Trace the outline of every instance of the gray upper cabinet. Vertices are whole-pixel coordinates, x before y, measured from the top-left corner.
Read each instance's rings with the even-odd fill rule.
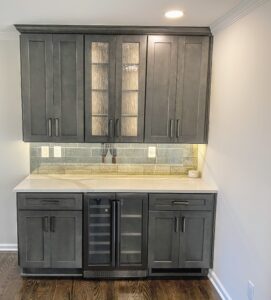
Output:
[[[116,99],[115,122],[116,129],[115,132],[115,142],[143,142],[144,134],[144,120],[145,98],[145,83],[146,61],[146,48],[147,36],[117,36],[116,83]]]
[[[148,42],[148,61],[147,80],[146,103],[146,117],[145,142],[176,143],[205,143],[207,139],[209,83],[209,52],[210,37],[194,36],[173,37],[167,36],[150,36]]]
[[[85,142],[112,142],[114,137],[115,87],[115,64],[116,38],[113,36],[85,36]]]
[[[85,134],[85,141],[90,142],[143,142],[144,122],[145,84],[146,46],[146,36],[111,36],[87,35],[85,38]]]
[[[83,35],[63,35],[41,34],[23,34],[21,37],[21,66],[22,88],[23,128],[23,137],[24,141],[35,142],[78,142],[84,140],[83,107]]]
[[[175,111],[177,62],[177,37],[165,36],[149,36],[148,40],[147,79],[146,102],[146,114],[145,119],[146,123],[145,128],[145,142],[154,143],[172,143],[175,139],[174,133]]]
[[[22,96],[23,124],[23,137],[24,141],[50,141],[52,133],[53,105],[53,62],[52,39],[52,35],[42,34],[23,34],[21,37],[21,74]]]
[[[209,37],[191,37],[178,37],[178,64],[177,83],[176,106],[176,142],[185,143],[205,143],[207,140],[207,132],[208,118],[207,113],[208,95],[209,52]]]

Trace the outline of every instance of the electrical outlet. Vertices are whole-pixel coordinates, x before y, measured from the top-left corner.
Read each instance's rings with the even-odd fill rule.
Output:
[[[48,158],[49,156],[49,146],[42,146],[41,149],[41,157],[44,158]]]
[[[148,147],[148,158],[156,158],[156,147]]]
[[[61,156],[62,158],[61,146],[54,146],[54,157],[60,158]]]
[[[249,300],[253,300],[254,298],[254,291],[255,287],[253,283],[249,280],[248,282],[247,291],[247,295]]]

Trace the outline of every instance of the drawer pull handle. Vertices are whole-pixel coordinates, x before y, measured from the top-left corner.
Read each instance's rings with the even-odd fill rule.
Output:
[[[49,200],[42,200],[42,203],[45,204],[59,204],[59,200],[53,200],[47,199]]]
[[[172,201],[172,204],[175,205],[189,205],[189,202],[187,201]]]

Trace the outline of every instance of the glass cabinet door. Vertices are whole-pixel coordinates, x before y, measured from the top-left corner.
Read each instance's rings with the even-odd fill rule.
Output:
[[[85,45],[85,70],[86,78],[85,89],[86,87],[85,96],[86,114],[85,119],[86,137],[86,141],[93,141],[102,142],[109,141],[113,136],[113,120],[112,115],[113,105],[111,100],[114,96],[115,66],[115,38],[111,36],[86,36]]]
[[[118,142],[143,142],[144,114],[145,84],[146,52],[146,36],[119,36],[117,39],[117,49],[116,72],[116,110],[115,137]]]

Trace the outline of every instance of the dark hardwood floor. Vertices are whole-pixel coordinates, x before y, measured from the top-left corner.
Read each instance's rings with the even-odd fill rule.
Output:
[[[3,300],[93,300],[142,300],[140,299],[163,300],[219,300],[220,298],[208,279],[194,280],[132,280],[98,281],[78,279],[73,279],[21,278],[17,264],[17,255],[14,253],[0,252],[0,299]]]

